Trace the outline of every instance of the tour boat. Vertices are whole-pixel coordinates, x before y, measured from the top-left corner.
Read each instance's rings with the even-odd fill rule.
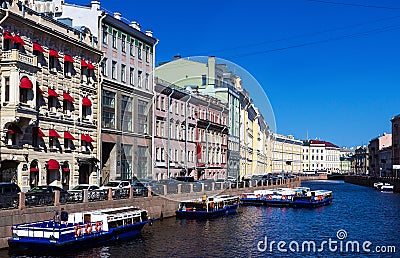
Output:
[[[294,189],[288,188],[281,188],[273,190],[272,191],[264,196],[264,204],[267,206],[282,207],[286,207],[290,206],[291,203],[293,198],[294,197],[296,192],[295,193]]]
[[[393,192],[394,190],[394,186],[388,183],[385,183],[379,187],[379,190],[382,192]]]
[[[373,184],[374,188],[378,190],[380,190],[380,187],[385,184],[381,182],[377,182]]]
[[[298,208],[313,208],[328,205],[332,202],[333,197],[332,196],[332,191],[324,190],[315,190],[317,191],[312,191],[308,192],[304,195],[295,195],[292,200],[291,205],[291,207]]]
[[[208,197],[205,195],[201,198],[193,200],[189,200],[180,202],[179,207],[176,213],[177,218],[184,219],[206,219],[213,218],[224,215],[235,213],[238,207],[239,203],[239,196],[230,196],[226,195],[222,196],[216,196]]]
[[[267,194],[271,194],[273,192],[270,190],[257,190],[252,193],[243,193],[241,197],[241,204],[246,205],[252,205],[257,206],[264,205],[265,203],[265,197]]]
[[[145,224],[151,222],[146,212],[148,211],[133,207],[124,207],[122,208],[117,208],[98,210],[69,214],[68,222],[64,224],[57,223],[53,220],[42,221],[16,225],[12,225],[12,237],[8,241],[11,253],[28,251],[31,252],[59,252],[64,250],[79,249],[96,246],[119,240],[130,239],[140,234],[141,230]]]

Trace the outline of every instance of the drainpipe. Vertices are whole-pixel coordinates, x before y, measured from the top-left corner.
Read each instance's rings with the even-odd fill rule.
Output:
[[[98,152],[97,150],[98,155],[97,159],[100,161],[99,168],[98,166],[96,177],[97,175],[97,185],[101,186],[100,185],[100,172],[102,169],[102,151],[101,130],[101,121],[99,123],[99,118],[101,119],[102,115],[102,110],[99,108],[98,111],[98,117],[97,136],[98,142],[97,147],[98,145]],[[100,79],[98,87],[98,95],[97,93],[98,101],[98,107],[101,107],[102,107],[102,97],[101,99],[102,91],[102,86],[104,79],[103,75],[99,70],[99,77]],[[100,51],[102,51],[103,41],[101,37],[102,23],[103,19],[107,16],[104,12],[99,20],[98,28],[99,28],[98,32],[99,44]],[[105,57],[105,56],[104,52],[101,58],[100,63],[101,65],[103,61]]]
[[[190,94],[188,99],[185,104],[185,115],[186,113],[185,122],[185,173],[189,172],[188,171],[188,152],[188,133],[189,126],[188,125],[188,108],[189,102],[193,96]]]
[[[25,2],[23,2],[22,5],[22,18],[25,18]]]
[[[207,113],[206,116],[207,114],[208,126],[206,128],[206,160],[205,169],[209,168],[208,167],[209,160],[209,156],[208,139],[208,130],[211,124],[210,120],[209,113],[210,100],[208,98],[208,105],[206,111],[207,109]]]
[[[151,139],[152,149],[152,156],[151,154],[152,159],[156,156],[155,151],[155,126],[154,126],[156,123],[155,110],[155,106],[154,106],[156,98],[155,82],[155,59],[156,45],[158,44],[159,40],[157,39],[153,47],[152,65],[152,76],[153,88],[152,86],[153,92],[153,105],[152,124],[153,126]],[[155,167],[152,160],[151,173],[151,178],[155,179],[154,178],[154,171]]]
[[[175,88],[171,88],[172,91],[171,92],[168,96],[168,111],[167,109],[168,117],[167,115],[168,123],[168,128],[167,151],[167,170],[168,178],[170,178],[171,177],[170,172],[170,142],[171,138],[170,121],[170,113],[171,97],[175,90],[173,89]]]

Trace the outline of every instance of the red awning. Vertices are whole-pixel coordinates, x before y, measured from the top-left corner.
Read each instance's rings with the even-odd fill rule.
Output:
[[[57,131],[53,129],[49,129],[49,137],[61,138],[60,137],[60,136],[57,132]]]
[[[65,101],[74,102],[74,100],[70,94],[64,92],[63,94],[63,98]]]
[[[82,100],[82,105],[88,107],[92,106],[92,103],[90,99],[86,97],[85,96]]]
[[[33,134],[38,136],[39,137],[43,138],[44,136],[45,138],[45,135],[41,130],[39,127],[33,127]]]
[[[14,35],[13,40],[15,43],[19,44],[24,45],[25,43],[20,36],[16,35]]]
[[[14,39],[10,32],[8,31],[4,31],[3,37],[4,41],[6,39],[12,40],[13,42]]]
[[[31,167],[30,170],[30,172],[39,172],[39,168],[35,167]]]
[[[37,51],[43,53],[44,51],[44,50],[41,45],[37,43],[33,43],[33,51]]]
[[[49,56],[52,57],[59,58],[60,57],[57,51],[56,51],[52,49],[50,49],[49,52]]]
[[[38,86],[37,85],[37,90],[39,94],[43,94],[45,92]]]
[[[60,168],[59,162],[53,159],[50,159],[47,163],[47,169],[50,170],[59,170]]]
[[[75,140],[76,140],[72,135],[70,132],[66,131],[64,131],[64,139]]]
[[[49,88],[48,91],[48,96],[51,97],[58,97],[59,96],[55,90]]]
[[[88,65],[85,60],[81,60],[81,67],[88,67]]]
[[[22,77],[20,81],[20,88],[25,89],[32,89],[33,87],[33,85],[29,78],[25,77]]]
[[[70,172],[70,169],[68,168],[62,168],[63,172]]]
[[[70,56],[65,54],[64,57],[64,61],[67,62],[74,63],[74,59]]]
[[[87,65],[88,69],[93,70],[95,70],[96,69],[94,65],[92,63],[88,62]]]
[[[86,134],[82,134],[81,136],[81,140],[89,143],[92,142],[93,142],[93,140],[90,136]]]
[[[10,134],[23,134],[23,132],[21,130],[17,125],[13,124],[9,126],[7,132]]]

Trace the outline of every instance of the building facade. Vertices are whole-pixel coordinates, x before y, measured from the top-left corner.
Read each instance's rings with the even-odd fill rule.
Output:
[[[365,174],[369,173],[368,169],[369,165],[369,154],[368,147],[364,146],[357,146],[355,150],[354,155],[352,159],[352,173],[359,175]]]
[[[87,27],[75,28],[56,21],[50,17],[41,15],[27,6],[22,6],[15,0],[2,5],[0,10],[2,33],[1,42],[2,46],[0,66],[1,72],[1,118],[0,125],[2,129],[0,147],[1,168],[0,169],[1,181],[16,181],[24,191],[36,185],[55,185],[68,189],[78,184],[99,182],[99,166],[97,158],[98,146],[96,141],[98,137],[97,126],[99,120],[98,89],[98,76],[96,68],[102,53],[96,49],[97,42],[94,36]]]
[[[154,94],[153,77],[155,45],[157,41],[152,35],[151,31],[142,32],[140,25],[136,22],[126,23],[119,13],[110,14],[101,9],[100,2],[92,0],[90,6],[82,6],[66,3],[60,0],[51,1],[32,1],[32,6],[41,12],[47,8],[60,22],[69,23],[75,27],[88,27],[95,35],[98,40],[98,49],[104,53],[101,63],[100,72],[100,108],[101,125],[99,142],[100,148],[98,158],[101,162],[101,184],[110,180],[131,180],[135,178],[151,178],[153,174],[152,157],[153,153],[152,138],[153,126],[152,106]]]
[[[331,173],[340,173],[340,148],[332,143],[326,141],[314,140],[306,140],[303,145],[302,152],[302,167],[303,171],[313,171],[317,172],[320,171]]]
[[[394,166],[393,172],[393,176],[397,177],[398,179],[400,176],[400,115],[397,115],[391,119],[392,125],[392,166]]]
[[[190,88],[192,90],[197,91],[201,94],[213,97],[221,101],[227,107],[228,115],[228,123],[227,127],[229,131],[228,144],[227,176],[237,178],[239,174],[240,156],[240,113],[239,94],[236,88],[241,86],[241,79],[227,68],[225,64],[216,64],[216,57],[208,57],[207,62],[203,62],[184,59],[176,56],[174,61],[166,63],[157,67],[156,72],[158,78],[171,83],[182,89]]]
[[[392,134],[386,134],[386,133],[381,136],[375,138],[370,141],[368,147],[369,156],[368,157],[369,162],[368,163],[368,167],[369,175],[377,177],[385,176],[391,174],[392,166],[391,167],[392,161],[392,157],[391,153],[392,149]]]
[[[272,148],[273,158],[272,169],[272,173],[299,173],[301,170],[301,161],[302,147],[303,143],[301,140],[297,140],[292,136],[288,136],[277,134],[272,134]]]

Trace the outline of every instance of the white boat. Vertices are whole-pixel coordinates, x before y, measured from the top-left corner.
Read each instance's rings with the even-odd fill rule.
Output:
[[[380,190],[380,187],[384,184],[381,182],[376,182],[378,183],[374,183],[373,185],[375,189]]]
[[[394,186],[388,183],[383,183],[385,184],[381,185],[379,190],[382,192],[393,192],[394,190]]]

